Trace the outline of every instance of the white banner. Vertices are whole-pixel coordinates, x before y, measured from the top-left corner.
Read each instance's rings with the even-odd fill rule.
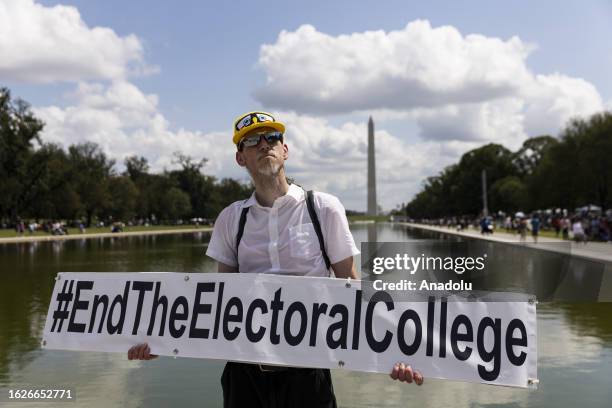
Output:
[[[44,330],[43,348],[126,353],[135,344],[147,342],[153,354],[184,357],[207,358],[284,365],[342,369],[372,372],[389,373],[396,362],[402,361],[421,371],[425,378],[436,378],[520,387],[533,387],[537,382],[536,304],[526,299],[500,302],[460,301],[452,297],[406,302],[393,301],[387,292],[366,292],[361,289],[362,282],[337,279],[256,274],[107,273],[59,273],[55,285]]]

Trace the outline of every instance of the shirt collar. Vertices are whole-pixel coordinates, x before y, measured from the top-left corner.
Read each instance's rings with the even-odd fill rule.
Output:
[[[276,207],[279,207],[289,200],[293,199],[293,200],[297,202],[301,201],[304,197],[304,190],[300,187],[293,183],[289,185],[289,188],[286,194],[280,197],[275,200]],[[242,208],[253,206],[261,208],[269,208],[260,205],[256,199],[255,193],[254,191],[248,200],[242,204]]]

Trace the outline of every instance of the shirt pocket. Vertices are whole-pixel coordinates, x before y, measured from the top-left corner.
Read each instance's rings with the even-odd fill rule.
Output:
[[[313,257],[320,251],[319,246],[318,239],[312,223],[307,223],[305,224],[300,224],[289,228],[289,244],[291,257],[304,259]]]

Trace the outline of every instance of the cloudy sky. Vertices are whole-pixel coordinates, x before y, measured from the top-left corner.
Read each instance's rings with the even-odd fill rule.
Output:
[[[456,2],[361,1],[257,2],[150,1],[0,0],[0,84],[32,104],[36,114],[46,122],[42,140],[67,145],[87,141],[96,142],[120,164],[127,155],[145,155],[156,172],[172,166],[173,151],[209,159],[204,171],[215,176],[247,180],[247,173],[235,164],[231,133],[232,120],[242,112],[258,109],[271,111],[287,124],[286,138],[290,151],[287,173],[303,186],[337,194],[348,209],[366,209],[366,119],[372,114],[376,125],[378,198],[385,211],[409,200],[418,191],[424,178],[434,174],[472,148],[493,141],[515,150],[526,138],[543,134],[557,135],[568,119],[612,108],[612,4],[600,0],[585,2],[529,1],[495,2],[486,1]]]

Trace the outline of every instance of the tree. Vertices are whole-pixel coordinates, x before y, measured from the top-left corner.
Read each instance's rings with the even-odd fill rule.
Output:
[[[36,181],[37,173],[30,168],[32,164],[31,159],[34,153],[34,143],[41,143],[39,135],[45,124],[33,115],[28,104],[20,99],[12,100],[10,92],[7,88],[0,88],[0,217],[7,217],[14,220],[21,211],[25,210],[24,206],[29,189]]]
[[[172,188],[178,188],[176,181],[172,179],[166,174],[150,174],[146,176],[146,184],[141,185],[140,191],[139,208],[139,215],[152,219],[154,215],[157,219],[165,218],[167,201],[165,196]]]
[[[86,218],[86,224],[89,228],[93,217],[106,208],[111,207],[110,198],[111,198],[108,187],[109,179],[113,172],[114,160],[109,159],[101,150],[97,144],[89,142],[70,146],[68,152],[69,161],[71,165],[71,173],[70,177],[75,189],[81,200]]]
[[[455,188],[456,194],[452,199],[457,200],[458,208],[460,214],[470,214],[475,215],[481,212],[482,206],[482,170],[486,170],[487,182],[490,187],[498,180],[507,176],[511,176],[516,174],[515,168],[512,164],[512,152],[500,145],[496,144],[488,144],[468,152],[463,155],[458,165],[459,176]],[[498,209],[500,204],[496,202],[495,197],[490,197],[489,204],[490,209]]]
[[[562,207],[572,210],[579,206],[595,203],[604,210],[612,208],[612,112],[603,112],[584,118],[573,119],[562,131],[558,140],[547,135],[527,139],[516,153],[512,153],[500,145],[489,144],[466,153],[456,165],[449,166],[437,176],[427,178],[422,189],[404,208],[409,216],[421,218],[449,215],[475,215],[481,207],[480,172],[485,168],[489,187],[489,208],[510,211],[519,209],[530,210],[554,207]]]
[[[231,179],[223,179],[219,183],[215,177],[203,174],[202,170],[208,160],[203,158],[198,160],[181,153],[174,153],[174,163],[181,167],[177,170],[154,174],[150,170],[147,159],[141,156],[132,156],[125,158],[125,172],[121,175],[114,174],[114,162],[94,143],[83,143],[69,146],[67,151],[60,145],[42,142],[39,136],[44,124],[32,114],[28,104],[18,99],[13,101],[8,89],[0,87],[0,219],[14,221],[18,216],[25,217],[74,220],[86,216],[86,225],[90,226],[94,217],[110,217],[127,220],[137,216],[145,218],[164,218],[173,219],[192,215],[200,217],[215,218],[222,208],[234,201],[244,199],[252,193],[254,187]]]
[[[561,134],[560,142],[551,146],[547,151],[540,165],[528,180],[529,190],[535,201],[540,207],[559,206],[572,209],[582,205],[596,203],[604,209],[612,207],[612,166],[609,161],[612,156],[612,113],[606,112],[594,115],[587,119],[574,119],[566,127]]]
[[[216,184],[216,178],[212,176],[207,176],[201,173],[201,169],[208,160],[204,158],[198,161],[187,155],[176,152],[174,154],[175,158],[174,163],[180,165],[182,169],[169,172],[168,176],[177,181],[179,188],[189,196],[192,213],[192,216],[197,217],[214,218],[222,209],[220,194]]]
[[[126,170],[123,174],[128,176],[132,181],[136,182],[144,176],[148,174],[149,168],[148,162],[146,158],[141,156],[139,157],[134,155],[125,158],[124,163]]]
[[[526,140],[518,151],[514,153],[512,161],[521,177],[525,177],[531,175],[535,170],[544,156],[551,147],[558,144],[558,140],[551,136],[547,135],[542,135],[544,136],[533,137]]]
[[[525,209],[528,201],[527,188],[521,179],[515,176],[508,176],[496,181],[491,188],[491,196],[497,204],[497,208],[513,212],[521,209]]]
[[[188,216],[192,209],[190,203],[189,196],[178,188],[172,186],[162,198],[162,209],[161,218],[173,221]]]
[[[49,219],[75,219],[82,209],[80,198],[70,181],[71,165],[64,150],[58,144],[43,144],[43,146],[35,152],[31,161],[35,164],[31,167],[39,167],[40,169],[37,181],[29,191],[28,197],[30,201],[29,210],[30,215],[36,217],[43,217]]]
[[[128,176],[109,177],[108,184],[110,199],[110,205],[108,209],[108,213],[113,219],[126,221],[134,218],[136,210],[137,202],[139,196],[139,192],[133,181]]]
[[[220,181],[217,187],[219,192],[220,200],[221,198],[220,205],[223,208],[232,203],[239,200],[243,200],[247,198],[251,195],[254,190],[252,183],[246,184],[241,183],[236,180],[229,178],[225,178]]]
[[[406,214],[411,217],[420,218],[429,218],[456,215],[462,215],[474,216],[480,213],[482,206],[482,169],[487,171],[487,182],[490,187],[503,178],[517,176],[517,171],[512,162],[512,152],[499,144],[488,144],[465,153],[458,163],[447,167],[439,175],[427,178],[423,186],[423,190],[416,195],[414,199],[406,205]],[[501,208],[504,204],[499,195],[494,194],[489,197],[489,208]]]
[[[415,218],[433,218],[456,213],[457,209],[457,203],[451,199],[456,196],[455,185],[459,174],[457,164],[448,166],[436,176],[427,177],[423,184],[423,190],[417,194],[413,200],[405,205],[406,215]]]
[[[585,184],[585,199],[596,203],[604,210],[608,208],[612,208],[612,113],[608,112],[592,115],[587,124],[587,131],[584,136],[584,142],[581,147],[581,159],[580,166],[582,171],[580,173],[584,175],[589,182]]]

